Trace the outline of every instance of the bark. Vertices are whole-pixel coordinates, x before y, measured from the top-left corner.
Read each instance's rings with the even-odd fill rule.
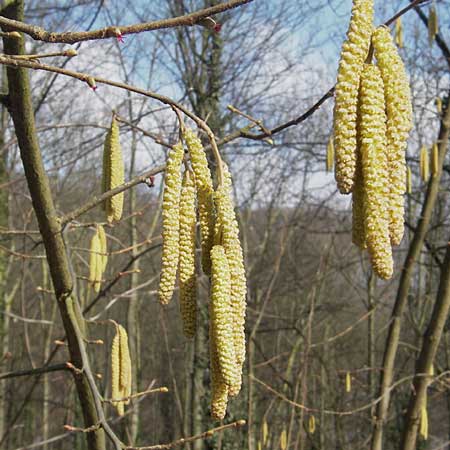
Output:
[[[417,433],[420,421],[420,415],[421,407],[426,397],[426,393],[429,382],[429,377],[424,375],[429,374],[440,342],[445,324],[450,308],[450,244],[447,244],[447,249],[445,258],[441,273],[438,291],[430,322],[424,335],[421,351],[416,366],[416,371],[414,383],[406,418],[401,444],[401,450],[414,450],[416,446]]]
[[[383,429],[388,415],[390,396],[390,388],[394,375],[395,360],[400,338],[402,316],[407,302],[414,269],[424,243],[427,231],[432,217],[432,213],[438,197],[440,183],[450,132],[450,108],[447,106],[442,119],[438,138],[439,146],[439,168],[438,173],[430,178],[425,199],[417,227],[407,253],[401,274],[387,339],[383,359],[383,367],[378,396],[383,398],[377,405],[371,450],[383,450]]]
[[[80,342],[77,338],[77,330],[82,329],[81,320],[78,325],[70,311],[72,301],[79,312],[79,307],[75,299],[71,297],[73,283],[68,259],[62,235],[61,223],[57,216],[52,197],[49,181],[45,171],[36,132],[28,73],[22,68],[7,68],[8,90],[8,108],[14,124],[24,170],[34,209],[46,251],[46,255],[60,313],[67,336],[71,362],[75,367],[87,369],[82,363]],[[93,396],[85,374],[73,371],[74,377],[82,409],[86,427],[99,423],[94,403]],[[24,39],[10,38],[4,37],[4,53],[10,55],[17,55],[24,54]],[[23,0],[18,0],[9,4],[3,11],[3,15],[11,19],[23,21],[24,7]],[[104,431],[100,430],[86,434],[89,450],[101,450],[105,449]]]

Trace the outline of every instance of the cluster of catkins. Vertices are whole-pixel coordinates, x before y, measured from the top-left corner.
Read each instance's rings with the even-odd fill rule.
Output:
[[[124,183],[124,165],[119,138],[119,128],[114,115],[104,143],[103,157],[102,188],[103,193],[113,189]],[[90,248],[89,280],[93,286],[96,293],[100,290],[103,275],[105,271],[107,263],[107,241],[105,231],[102,225],[98,224],[96,228],[96,232],[91,239]],[[123,208],[123,204],[124,196],[122,192],[107,199],[103,204],[103,209],[105,210],[107,222],[110,223],[121,219]]]
[[[116,333],[113,339],[111,349],[111,401],[120,416],[124,415],[124,405],[128,404],[130,400],[132,381],[131,362],[128,343],[128,336],[125,328],[118,324],[116,324]]]
[[[242,368],[245,358],[245,333],[246,281],[242,250],[232,196],[232,181],[227,166],[221,161],[222,179],[215,190],[204,147],[194,131],[185,128],[182,135],[190,157],[190,168],[186,160],[183,177],[181,173],[184,156],[184,147],[181,141],[170,150],[167,159],[163,200],[163,232],[162,267],[159,291],[160,302],[167,305],[172,298],[178,275],[180,305],[184,334],[191,339],[196,331],[197,304],[196,297],[196,225],[198,212],[201,242],[201,261],[203,272],[211,278],[211,293],[209,307],[210,320],[209,326],[211,380],[212,389],[211,414],[216,419],[221,419],[225,416],[228,398],[237,395],[241,388]]]
[[[410,88],[404,66],[388,28],[384,26],[373,29],[373,0],[354,0],[347,38],[342,48],[335,91],[334,131],[335,176],[339,190],[344,194],[352,193],[353,225],[353,242],[363,249],[367,247],[375,274],[384,279],[389,279],[393,273],[392,246],[400,244],[404,231],[404,195],[406,188],[406,169],[405,154],[409,132],[412,127],[412,110]]]

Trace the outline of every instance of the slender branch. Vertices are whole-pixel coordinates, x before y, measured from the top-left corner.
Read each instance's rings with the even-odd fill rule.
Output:
[[[199,440],[208,438],[219,432],[229,429],[234,428],[238,428],[242,427],[246,424],[246,420],[238,420],[238,421],[228,424],[217,427],[197,435],[185,438],[182,438],[167,444],[163,444],[141,447],[136,447],[128,446],[124,447],[124,450],[159,450],[170,449],[174,447],[182,445]]]
[[[0,374],[0,380],[5,379],[21,377],[26,376],[33,376],[58,371],[65,371],[69,369],[66,363],[57,364],[33,369],[22,370],[9,372]]]
[[[133,394],[129,396],[116,399],[104,399],[103,402],[108,403],[116,403],[122,401],[126,401],[132,399],[137,398],[151,394],[158,393],[165,393],[169,392],[168,388],[163,386],[164,387],[150,389],[140,392]]]
[[[35,40],[53,43],[63,43],[72,44],[83,41],[123,37],[121,36],[162,29],[183,26],[193,26],[202,19],[235,8],[253,1],[254,0],[233,0],[223,3],[188,14],[183,16],[127,26],[112,26],[85,32],[50,32],[40,27],[32,25],[19,21],[0,16],[0,25],[6,29],[20,31],[30,36]]]

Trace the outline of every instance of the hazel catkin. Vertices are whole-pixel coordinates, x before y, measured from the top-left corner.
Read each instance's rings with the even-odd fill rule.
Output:
[[[173,296],[179,259],[179,207],[182,183],[180,169],[184,154],[183,146],[180,142],[174,146],[169,152],[167,160],[165,175],[165,183],[162,206],[163,238],[162,259],[162,265],[159,289],[159,299],[162,304],[168,304]]]
[[[230,389],[230,396],[236,396],[240,389],[242,367],[245,360],[245,353],[246,349],[245,338],[246,291],[247,292],[245,271],[242,248],[239,238],[239,228],[234,208],[234,204],[232,198],[232,182],[230,173],[225,163],[222,163],[223,175],[223,184],[217,188],[215,195],[215,201],[217,212],[217,227],[216,234],[220,233],[220,242],[223,246],[228,261],[231,277],[231,303],[233,318],[233,338],[235,350],[237,370],[239,374],[236,380],[236,384]]]
[[[438,32],[439,25],[438,24],[438,17],[436,7],[434,3],[430,6],[430,10],[428,20],[428,33],[429,45],[431,46]]]
[[[383,279],[391,278],[393,271],[392,251],[389,233],[388,190],[388,177],[386,147],[386,118],[383,82],[380,71],[375,65],[365,64],[362,73],[360,91],[360,144],[362,159],[362,166],[364,189],[365,233],[367,246],[375,273]]]
[[[213,245],[214,233],[214,224],[215,220],[214,215],[213,188],[213,183],[206,155],[201,141],[193,130],[186,129],[183,136],[189,151],[192,166],[195,176],[195,180],[197,192],[202,254],[201,258],[203,270],[205,274],[209,275],[211,266],[210,257],[210,252]]]
[[[196,204],[195,206],[196,193],[194,177],[191,172],[186,171],[183,178],[180,205],[180,221],[179,274],[180,298],[180,309],[183,325],[183,330],[186,337],[191,338],[195,335],[196,330],[197,312],[196,289],[195,264],[195,244],[196,222]]]
[[[420,175],[423,182],[427,182],[429,178],[429,158],[428,149],[424,146],[422,146],[420,150],[419,167],[420,165]]]
[[[334,123],[335,171],[335,176],[339,191],[345,195],[352,191],[355,177],[357,138],[357,129],[356,125],[357,119],[358,89],[361,70],[367,55],[373,26],[373,0],[354,0],[347,38],[342,47],[335,90]]]
[[[374,31],[372,40],[377,60],[384,86],[384,93],[386,105],[387,123],[387,141],[389,201],[389,228],[392,245],[400,245],[404,232],[404,194],[406,190],[406,164],[405,155],[409,133],[412,127],[412,112],[411,93],[404,65],[399,55],[388,28],[383,25]]]
[[[102,191],[105,192],[113,189],[124,183],[124,165],[122,153],[120,145],[119,134],[119,128],[115,116],[113,116],[110,127],[106,137],[104,145],[103,158]],[[111,197],[105,200],[104,207],[107,217],[108,222],[117,221],[121,219],[123,207],[124,193],[122,192]]]

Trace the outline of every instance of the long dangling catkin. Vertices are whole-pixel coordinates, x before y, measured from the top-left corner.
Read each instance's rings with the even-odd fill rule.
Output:
[[[215,245],[211,251],[211,260],[212,264],[211,283],[210,318],[212,336],[209,338],[215,343],[219,368],[223,380],[229,387],[235,385],[237,373],[235,347],[233,340],[233,314],[231,300],[231,276],[229,264],[224,248],[220,245]]]
[[[442,99],[439,97],[437,97],[436,100],[436,106],[437,112],[440,116],[442,113]]]
[[[420,174],[423,181],[423,182],[427,182],[429,178],[429,158],[428,149],[424,146],[423,146],[420,151]]]
[[[230,396],[235,396],[239,392],[241,385],[241,379],[242,367],[244,363],[246,350],[245,335],[246,293],[247,289],[242,247],[239,238],[239,229],[234,208],[234,203],[232,199],[232,182],[230,173],[225,163],[222,163],[223,173],[223,184],[217,188],[215,195],[215,201],[217,212],[217,224],[220,229],[221,241],[225,251],[229,266],[231,275],[231,300],[233,319],[233,336],[236,359],[237,370],[239,375],[236,379],[236,383],[230,389]]]
[[[122,153],[120,145],[119,134],[119,128],[114,115],[110,127],[105,140],[103,156],[103,164],[102,187],[103,192],[113,189],[124,183],[124,165]],[[111,197],[106,200],[104,206],[106,213],[108,222],[117,221],[121,219],[123,208],[124,193],[122,192]]]
[[[376,29],[372,39],[378,64],[384,84],[384,92],[386,105],[387,121],[388,170],[389,176],[388,184],[389,188],[389,228],[392,245],[399,245],[403,237],[404,231],[404,194],[406,190],[406,153],[407,142],[412,125],[412,112],[411,93],[404,65],[399,55],[388,28],[383,26]]]
[[[111,349],[111,396],[113,400],[121,398],[120,379],[120,336],[117,330],[113,339]],[[124,407],[123,402],[119,401],[113,401],[113,405],[116,409],[119,415],[122,416],[124,413]]]
[[[280,450],[286,450],[287,448],[287,432],[285,428],[284,427],[280,436]]]
[[[399,48],[403,48],[403,28],[401,19],[400,17],[396,20],[395,25],[395,43]]]
[[[354,0],[347,38],[342,47],[337,77],[337,82],[335,90],[334,123],[335,171],[335,176],[339,190],[343,195],[352,192],[355,175],[357,139],[356,129],[359,79],[363,63],[367,56],[373,24],[373,0]]]
[[[428,33],[429,45],[431,46],[438,32],[438,18],[437,14],[436,5],[433,3],[430,8],[430,11],[428,21]]]
[[[314,415],[310,415],[309,418],[309,425],[308,423],[309,428],[309,432],[310,434],[314,434],[316,429],[315,417]]]
[[[162,234],[163,238],[162,259],[162,265],[159,289],[159,299],[162,304],[168,304],[173,296],[179,259],[179,208],[182,182],[180,170],[183,159],[184,152],[182,143],[177,143],[170,151],[167,160],[165,175],[165,183],[162,206]]]
[[[424,441],[428,439],[428,422],[427,405],[427,401],[426,396],[421,407],[420,422],[420,426],[419,433]]]
[[[130,397],[131,393],[132,382],[131,361],[128,342],[128,336],[126,331],[123,326],[119,325],[118,330],[119,334],[120,350],[120,375],[119,386],[120,390],[121,398],[128,397]],[[129,398],[123,402],[127,405],[131,400]]]
[[[99,237],[100,244],[101,260],[102,261],[101,268],[102,276],[104,272],[105,272],[107,264],[108,259],[107,252],[107,240],[105,231],[103,226],[101,224],[97,226],[97,230]]]
[[[102,259],[100,254],[101,250],[101,244],[98,232],[98,230],[93,236],[91,240],[90,247],[90,253],[89,276],[89,280],[92,284],[95,292],[99,292],[102,275]]]
[[[366,246],[364,216],[364,188],[361,155],[359,149],[357,151],[356,175],[352,195],[352,242],[360,248],[365,250]]]
[[[351,376],[350,372],[347,371],[346,374],[346,391],[347,393],[351,392],[352,381],[351,380]]]
[[[439,168],[439,149],[437,143],[434,143],[432,147],[431,154],[431,172],[433,176],[437,176]]]
[[[411,194],[412,192],[412,174],[411,169],[408,165],[407,170],[407,194]]]
[[[389,213],[387,204],[388,200],[388,179],[386,145],[386,117],[383,81],[378,67],[365,63],[361,78],[360,97],[360,145],[362,157],[362,166],[364,187],[365,231],[367,246],[375,273],[380,277],[386,279],[392,278],[393,266],[392,250],[389,235]]]
[[[263,445],[266,445],[269,433],[269,430],[267,421],[264,420],[262,428]]]
[[[229,389],[227,385],[223,380],[219,365],[216,344],[214,338],[214,334],[212,331],[212,322],[210,321],[209,329],[210,341],[210,358],[211,380],[211,417],[216,420],[221,420],[225,417],[228,400],[228,391]]]
[[[334,165],[334,160],[335,156],[334,151],[334,144],[333,139],[331,136],[330,138],[327,145],[326,158],[326,171],[330,173],[333,169]]]
[[[179,270],[180,302],[180,309],[183,325],[183,330],[186,337],[191,338],[195,335],[196,331],[197,313],[196,287],[195,266],[195,245],[196,223],[196,208],[195,204],[196,194],[195,184],[193,174],[186,170],[183,178],[180,205],[180,227]]]
[[[186,142],[189,152],[192,166],[195,176],[195,180],[197,191],[200,229],[201,236],[202,262],[202,267],[205,274],[209,275],[211,270],[210,252],[213,245],[214,235],[214,225],[215,221],[214,212],[213,189],[213,184],[210,170],[209,170],[207,158],[202,143],[194,131],[190,129],[186,129],[183,136]]]

